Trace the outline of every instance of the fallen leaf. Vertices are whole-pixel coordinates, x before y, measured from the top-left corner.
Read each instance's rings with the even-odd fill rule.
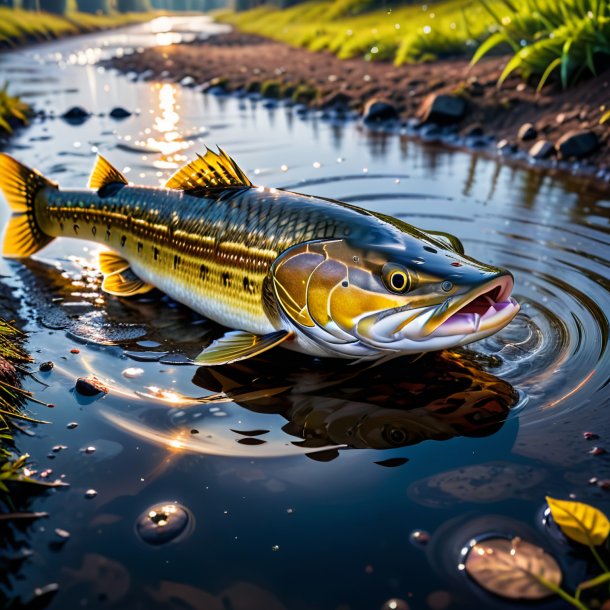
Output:
[[[601,511],[585,503],[558,500],[548,497],[546,499],[554,520],[566,536],[584,545],[593,546],[601,545],[607,538],[610,532],[610,521]]]
[[[517,538],[510,539],[502,538],[491,538],[475,544],[470,550],[464,563],[467,574],[484,589],[506,598],[536,600],[552,595],[553,591],[543,584],[543,580],[557,587],[560,583],[562,578],[561,569],[553,557],[546,553],[542,548]]]

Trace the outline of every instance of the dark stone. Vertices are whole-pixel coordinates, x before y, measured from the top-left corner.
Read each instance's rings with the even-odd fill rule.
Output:
[[[556,149],[562,158],[583,158],[595,152],[599,146],[599,141],[598,137],[594,132],[588,131],[569,131],[560,138],[556,145]]]
[[[370,100],[365,104],[363,120],[366,124],[387,122],[388,121],[397,120],[399,116],[396,107],[390,102],[376,98]]]
[[[336,92],[321,101],[320,108],[324,109],[333,110],[348,111],[351,106],[353,102],[353,98],[349,95],[343,92]]]
[[[484,135],[484,131],[481,125],[476,124],[469,127],[462,133],[465,138],[479,138]]]
[[[111,118],[118,119],[122,119],[130,117],[132,113],[124,108],[120,107],[115,107],[110,111],[109,115]]]
[[[518,132],[518,139],[521,141],[526,141],[535,139],[537,137],[538,133],[535,127],[530,123],[524,123],[520,128]]]
[[[52,370],[55,364],[51,361],[46,361],[48,362],[44,362],[39,365],[39,371],[44,372],[48,372]]]
[[[485,91],[485,88],[474,76],[471,80],[470,78],[467,88],[469,94],[474,97],[478,97],[483,96]]]
[[[529,156],[535,159],[546,159],[553,155],[555,151],[554,147],[550,141],[546,140],[538,140],[531,148],[529,151]]]
[[[446,125],[458,123],[464,118],[467,110],[467,105],[465,100],[460,97],[443,94],[431,94],[423,101],[420,111],[421,116],[424,122],[429,123],[435,123],[441,125]]]
[[[76,106],[71,108],[61,115],[61,118],[67,122],[74,125],[79,125],[84,123],[92,115],[80,106]]]
[[[104,384],[94,377],[88,378],[78,378],[75,385],[75,388],[78,393],[84,396],[94,396],[101,393],[108,394],[108,388]]]
[[[516,152],[517,148],[515,144],[511,142],[506,139],[501,139],[497,144],[497,150],[502,154],[511,154]]]

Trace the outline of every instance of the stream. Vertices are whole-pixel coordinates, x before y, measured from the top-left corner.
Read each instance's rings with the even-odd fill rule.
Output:
[[[18,133],[5,151],[67,188],[84,188],[98,150],[135,183],[157,186],[206,145],[223,147],[255,183],[336,199],[397,217],[419,227],[458,235],[470,257],[512,270],[521,311],[506,329],[463,350],[395,361],[375,367],[329,362],[274,350],[257,359],[217,368],[198,368],[187,364],[219,331],[215,325],[167,297],[121,300],[101,293],[96,244],[59,238],[29,261],[0,261],[0,273],[19,301],[37,376],[46,386],[26,377],[25,387],[54,409],[32,403],[29,413],[52,423],[28,427],[16,444],[50,480],[61,478],[70,485],[33,497],[29,510],[49,512],[23,535],[33,553],[19,568],[20,578],[9,577],[12,594],[29,601],[39,587],[39,602],[50,609],[111,608],[238,610],[332,610],[513,608],[521,605],[486,594],[457,569],[460,551],[470,539],[491,532],[517,534],[545,547],[560,560],[568,588],[582,580],[585,566],[544,521],[545,495],[588,502],[610,514],[610,492],[589,481],[610,479],[609,454],[592,455],[594,447],[610,448],[608,318],[610,307],[610,193],[572,176],[552,177],[535,169],[515,168],[483,155],[417,142],[402,133],[366,130],[356,121],[339,122],[262,100],[208,94],[170,81],[150,82],[99,67],[99,60],[148,46],[180,43],[226,31],[206,17],[162,17],[148,24],[41,44],[0,54],[0,79],[47,115]],[[169,504],[174,538],[152,541],[146,527],[152,508]],[[76,378],[95,375],[110,391],[87,398],[74,390]],[[78,125],[59,117],[75,105],[93,114]],[[567,608],[565,602],[552,597],[537,604],[541,608]],[[108,115],[117,106],[133,113],[120,121]],[[53,370],[38,373],[39,362],[53,361]],[[9,210],[2,204],[0,222],[4,227]],[[69,532],[69,540],[58,541],[57,529]]]

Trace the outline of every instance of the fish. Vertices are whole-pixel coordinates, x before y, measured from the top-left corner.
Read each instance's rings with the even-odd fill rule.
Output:
[[[508,270],[482,263],[466,255],[461,240],[447,233],[420,229],[398,219],[336,200],[254,185],[231,157],[221,149],[207,150],[173,174],[163,188],[132,185],[108,160],[98,154],[86,190],[68,190],[8,155],[0,152],[0,188],[12,211],[3,242],[3,256],[13,259],[31,256],[59,236],[92,241],[105,247],[99,255],[103,291],[121,298],[138,297],[156,288],[228,330],[193,359],[196,364],[207,366],[221,365],[253,357],[279,345],[316,357],[372,361],[457,347],[483,339],[505,327],[519,311],[519,304],[511,295],[515,280]]]

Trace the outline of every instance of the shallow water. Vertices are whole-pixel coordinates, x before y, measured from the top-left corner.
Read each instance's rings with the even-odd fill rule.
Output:
[[[30,262],[1,262],[5,281],[15,288],[31,333],[28,345],[37,362],[54,361],[53,371],[37,374],[49,387],[27,380],[26,385],[54,409],[32,405],[31,413],[53,422],[17,439],[39,469],[52,468],[50,479],[64,475],[70,487],[38,497],[29,509],[49,511],[50,518],[36,522],[26,539],[34,554],[21,567],[22,580],[12,579],[13,591],[28,600],[36,587],[59,583],[49,608],[376,609],[394,597],[417,608],[513,607],[476,589],[457,568],[460,548],[473,536],[492,531],[519,534],[549,548],[564,565],[569,586],[583,575],[583,565],[567,555],[566,544],[546,532],[541,519],[545,495],[584,500],[610,513],[610,494],[587,482],[591,477],[610,478],[609,457],[589,455],[595,445],[610,447],[608,321],[610,306],[610,194],[572,178],[560,180],[478,156],[414,142],[397,133],[375,133],[283,107],[267,108],[262,101],[211,96],[170,83],[139,82],[99,68],[94,62],[119,51],[172,41],[172,28],[187,36],[215,31],[218,26],[192,17],[156,23],[157,33],[147,25],[55,42],[0,56],[0,73],[31,102],[57,116],[76,104],[95,114],[79,126],[54,118],[37,121],[11,142],[10,153],[67,187],[83,187],[98,149],[137,183],[157,185],[206,144],[217,144],[234,156],[254,182],[343,200],[402,218],[420,227],[457,234],[472,257],[513,270],[521,312],[506,330],[459,353],[444,353],[368,369],[273,352],[258,360],[212,370],[183,365],[219,328],[165,297],[123,302],[100,293],[94,245],[58,239]],[[138,520],[151,506],[175,501],[188,508],[189,522],[172,544],[151,544],[143,540]],[[73,392],[75,378],[93,373],[111,389],[107,396],[87,398]],[[137,113],[119,122],[106,115],[116,105]],[[427,546],[411,540],[414,529],[431,535]],[[71,532],[70,540],[58,547],[56,527]],[[585,441],[583,431],[597,432],[600,440]],[[563,607],[559,601],[547,601],[543,608]]]

